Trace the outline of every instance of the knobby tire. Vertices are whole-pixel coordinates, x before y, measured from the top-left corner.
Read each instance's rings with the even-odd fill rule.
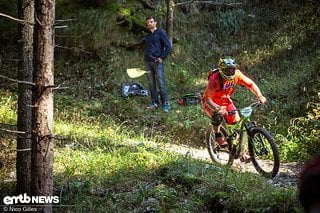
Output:
[[[234,159],[232,153],[232,146],[231,142],[227,140],[229,146],[225,148],[221,148],[218,144],[215,139],[215,134],[213,130],[211,125],[210,124],[207,128],[206,133],[206,144],[211,160],[221,165],[227,165],[231,166],[233,163]],[[222,137],[227,138],[227,131],[225,127],[221,125],[220,130]]]
[[[280,164],[280,159],[278,149],[276,144],[273,138],[270,133],[266,130],[260,127],[254,127],[249,130],[249,143],[248,145],[249,153],[252,159],[252,162],[256,170],[263,176],[268,178],[272,177],[272,178],[276,176],[279,170]],[[268,168],[273,167],[270,169]]]

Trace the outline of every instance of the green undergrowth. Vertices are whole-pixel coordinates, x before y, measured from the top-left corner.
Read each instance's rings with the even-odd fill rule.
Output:
[[[301,212],[297,200],[295,187],[281,188],[274,186],[264,179],[254,174],[246,173],[242,174],[224,167],[220,167],[208,162],[196,160],[187,155],[180,155],[168,151],[163,144],[147,140],[143,137],[137,138],[128,138],[122,133],[119,137],[112,136],[116,131],[110,129],[106,131],[102,130],[100,135],[93,126],[82,129],[84,142],[76,142],[57,149],[54,166],[55,170],[55,183],[57,192],[61,194],[61,203],[71,205],[69,208],[73,210],[84,210],[101,212],[107,210],[113,212],[122,209],[122,211],[143,211],[147,210],[154,211],[219,211],[224,209],[237,212],[250,211],[256,211]],[[109,142],[108,137],[116,138]],[[252,188],[256,189],[253,193]]]
[[[186,94],[201,94],[207,85],[207,71],[216,65],[217,59],[222,55],[234,55],[242,71],[258,84],[269,103],[255,114],[258,123],[270,131],[276,139],[281,156],[281,161],[306,161],[318,148],[319,107],[319,38],[319,5],[310,1],[302,5],[297,1],[291,1],[280,6],[276,4],[261,5],[247,4],[239,7],[208,10],[201,8],[191,8],[188,13],[176,6],[175,12],[174,53],[164,62],[170,103],[170,113],[165,113],[160,109],[153,111],[145,110],[150,101],[149,97],[134,96],[125,98],[121,96],[121,84],[135,82],[148,86],[145,76],[131,80],[126,73],[126,68],[143,67],[143,51],[127,47],[141,41],[145,32],[136,29],[134,23],[136,19],[143,20],[146,14],[157,13],[159,20],[159,26],[164,28],[165,18],[164,7],[160,0],[155,10],[146,9],[139,3],[131,1],[103,8],[80,5],[75,1],[59,0],[57,4],[57,19],[67,20],[68,27],[56,29],[55,84],[62,87],[55,91],[55,130],[54,193],[60,196],[62,204],[68,204],[65,210],[95,212],[119,212],[119,208],[125,212],[221,212],[225,210],[229,212],[301,212],[296,195],[296,187],[274,187],[269,181],[254,174],[241,173],[203,161],[193,159],[188,155],[179,155],[164,148],[171,144],[200,148],[204,146],[204,130],[210,122],[199,105],[181,106],[177,101]],[[1,194],[12,194],[14,190],[15,150],[15,136],[5,131],[0,131],[1,143],[0,160]],[[0,121],[2,129],[15,128],[17,104],[17,86],[1,78]],[[0,73],[15,79],[16,62],[11,60],[16,54],[11,50],[0,58]],[[239,87],[234,97],[237,106],[243,107],[256,100],[247,89]],[[1,33],[1,43],[11,43],[13,31],[7,21],[3,26],[5,31]],[[119,11],[129,13],[129,23],[123,24]]]
[[[320,92],[318,95],[319,98],[318,101],[308,103],[307,107],[308,111],[307,116],[303,117],[299,117],[291,120],[290,125],[288,129],[288,133],[287,137],[278,137],[278,140],[282,142],[280,147],[282,155],[282,158],[290,160],[304,160],[310,158],[310,153],[318,153],[320,144],[319,138],[320,132]]]
[[[196,212],[229,210],[233,212],[255,211],[270,212],[302,212],[297,202],[295,188],[279,188],[268,183],[265,179],[248,173],[242,174],[226,168],[220,168],[211,163],[195,160],[186,155],[182,156],[159,149],[159,144],[148,142],[125,141],[125,143],[114,146],[113,150],[96,148],[91,151],[84,151],[68,149],[57,151],[55,164],[58,169],[55,176],[55,183],[60,194],[62,203],[71,205],[70,209],[101,212],[106,210],[110,212],[123,211],[134,211],[138,212],[147,210],[152,211],[181,211]],[[252,188],[257,189],[252,192]]]
[[[281,187],[273,185],[270,181],[255,174],[247,173],[240,173],[232,169],[218,166],[210,162],[194,159],[188,154],[182,155],[176,153],[164,139],[158,135],[149,134],[128,127],[125,123],[120,124],[106,115],[96,117],[86,114],[91,111],[83,107],[81,112],[74,106],[70,105],[70,108],[59,108],[59,98],[57,104],[55,130],[54,187],[54,194],[59,196],[61,206],[54,206],[54,211],[74,211],[116,212],[120,210],[124,212],[134,211],[139,212],[147,210],[154,211],[177,211],[181,212],[218,211],[228,210],[234,212],[258,211],[267,212],[302,212],[297,200],[296,187]],[[1,194],[12,194],[14,190],[14,158],[12,158],[11,163],[0,169],[1,175]],[[159,111],[155,117],[168,118],[167,114]],[[15,145],[11,143],[6,149],[10,149],[13,157]],[[13,113],[5,113],[4,117],[10,117]],[[2,139],[2,143],[8,140],[8,135]],[[2,104],[9,100],[2,98]],[[8,105],[5,112],[10,112]],[[63,110],[70,110],[67,115]],[[8,155],[2,155],[7,159]]]

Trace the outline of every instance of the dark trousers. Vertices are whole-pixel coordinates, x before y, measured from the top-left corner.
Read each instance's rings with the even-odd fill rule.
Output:
[[[145,69],[151,72],[147,74],[148,84],[149,82],[149,88],[151,96],[151,100],[152,104],[159,104],[159,96],[157,88],[158,85],[160,92],[160,100],[163,105],[168,105],[168,98],[166,85],[165,81],[164,70],[164,65],[163,63],[153,62],[145,62]]]

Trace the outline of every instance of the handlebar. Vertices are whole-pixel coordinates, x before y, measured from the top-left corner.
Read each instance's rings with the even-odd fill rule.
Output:
[[[258,107],[262,105],[263,104],[259,101],[255,102],[248,106],[250,107],[254,108],[252,107]]]
[[[233,115],[237,112],[243,112],[245,110],[253,110],[253,108],[263,105],[258,101],[256,102],[255,102],[246,107],[233,110],[229,110],[228,113],[228,115]]]

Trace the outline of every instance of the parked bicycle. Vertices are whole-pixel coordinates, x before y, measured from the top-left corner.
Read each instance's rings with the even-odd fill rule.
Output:
[[[236,112],[234,111],[238,111],[240,116],[240,121],[235,124],[229,125],[224,122],[220,129],[222,135],[226,140],[229,146],[225,147],[221,147],[215,140],[215,134],[212,128],[212,125],[208,126],[206,133],[206,143],[211,159],[218,164],[232,166],[234,159],[238,159],[245,153],[245,145],[247,141],[247,147],[253,164],[258,173],[265,177],[272,178],[276,176],[279,170],[280,164],[279,152],[276,144],[270,133],[265,129],[258,126],[256,121],[252,121],[251,118],[256,107],[260,105],[258,101],[246,107],[240,109],[228,111],[229,115]]]

